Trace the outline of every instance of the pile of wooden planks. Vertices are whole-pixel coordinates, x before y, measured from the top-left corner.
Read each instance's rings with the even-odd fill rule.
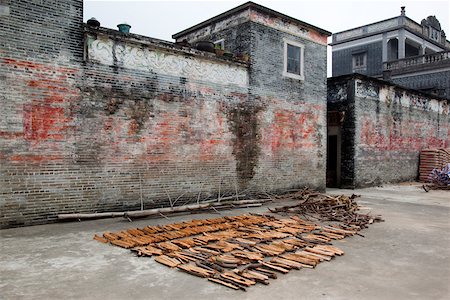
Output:
[[[329,221],[338,222],[342,228],[356,229],[359,230],[365,228],[371,223],[384,221],[380,216],[372,216],[369,214],[363,214],[359,213],[360,207],[354,199],[360,196],[355,195],[347,196],[345,195],[333,196],[314,191],[308,188],[305,188],[296,192],[278,196],[279,199],[299,200],[297,204],[268,209],[274,213],[286,213],[300,215],[308,219],[314,219],[320,221]],[[327,235],[332,236],[332,232]]]
[[[320,263],[330,261],[335,257],[345,254],[342,250],[332,245],[332,241],[355,235],[360,228],[350,228],[337,225],[320,225],[296,216],[281,219],[274,216],[251,214],[211,219],[197,220],[166,225],[137,228],[116,232],[106,232],[101,236],[95,235],[93,239],[131,250],[139,256],[155,256],[155,261],[161,264],[195,276],[206,278],[211,282],[219,284],[232,289],[245,291],[249,287],[259,283],[265,285],[269,284],[270,279],[276,279],[279,275],[288,273],[292,270],[309,269],[315,268]]]
[[[419,167],[419,180],[422,182],[429,182],[429,176],[433,169],[441,169],[445,164],[450,163],[450,149],[440,148],[436,149],[425,149],[421,150],[420,154]]]

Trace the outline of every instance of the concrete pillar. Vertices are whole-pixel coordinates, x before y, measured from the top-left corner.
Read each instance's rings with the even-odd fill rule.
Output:
[[[423,45],[420,47],[420,55],[425,55],[426,53],[426,47],[427,46]]]
[[[388,51],[387,44],[388,42],[387,37],[387,33],[383,33],[382,42],[382,62],[386,62],[388,59]]]
[[[400,29],[398,35],[398,59],[402,59],[405,58],[405,39],[406,39],[405,35],[405,31],[404,29]]]
[[[426,54],[426,47],[423,43],[420,47],[419,51],[419,55],[422,55],[423,56],[422,59],[422,63],[425,63],[425,57],[424,55]]]

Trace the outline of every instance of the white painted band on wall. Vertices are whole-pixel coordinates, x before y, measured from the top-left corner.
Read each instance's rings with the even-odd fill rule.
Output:
[[[89,61],[111,66],[116,65],[124,68],[140,70],[151,72],[158,74],[184,77],[188,79],[211,82],[226,85],[230,84],[244,87],[248,87],[248,73],[245,67],[236,65],[211,61],[193,56],[187,56],[182,54],[170,53],[141,46],[130,43],[116,43],[108,37],[98,37],[97,39],[92,36],[87,36],[87,52]]]

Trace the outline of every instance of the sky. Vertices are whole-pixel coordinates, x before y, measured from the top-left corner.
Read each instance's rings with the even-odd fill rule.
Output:
[[[422,1],[416,0],[393,1],[383,0],[336,1],[326,0],[296,0],[264,1],[254,0],[254,2],[326,30],[333,33],[375,22],[400,15],[400,6],[406,6],[406,16],[418,22],[430,15],[436,16],[447,35],[447,39],[450,39],[450,0],[440,0]],[[112,0],[84,0],[84,22],[93,16],[101,22],[101,26],[116,29],[118,24],[125,22],[131,25],[131,32],[164,40],[173,41],[171,36],[176,33],[246,2],[230,0],[224,1],[198,1],[180,0],[176,1],[168,0],[164,1],[144,0],[138,1]],[[328,75],[331,75],[331,47],[329,47],[328,68]]]

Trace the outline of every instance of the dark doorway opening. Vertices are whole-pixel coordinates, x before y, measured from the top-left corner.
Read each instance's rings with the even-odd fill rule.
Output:
[[[338,136],[336,135],[328,135],[327,144],[327,187],[339,187],[338,180]]]

